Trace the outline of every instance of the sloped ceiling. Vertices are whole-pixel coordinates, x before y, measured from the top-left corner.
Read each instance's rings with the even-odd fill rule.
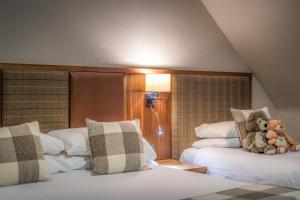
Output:
[[[300,0],[205,0],[201,0],[225,35],[243,59],[257,76],[260,82],[276,105],[280,109],[300,108]]]

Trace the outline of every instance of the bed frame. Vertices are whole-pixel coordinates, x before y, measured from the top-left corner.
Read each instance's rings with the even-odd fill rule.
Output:
[[[212,122],[231,119],[229,112],[229,107],[242,108],[251,108],[251,73],[217,72],[203,72],[157,69],[126,68],[63,66],[16,64],[0,64],[1,73],[0,80],[1,87],[0,126],[9,126],[32,121],[39,121],[41,130],[45,132],[56,129],[85,126],[85,117],[100,121],[111,121],[140,118],[143,134],[155,148],[158,154],[158,159],[178,158],[183,149],[188,148],[195,139],[193,128],[204,122]],[[165,133],[162,137],[156,135],[157,122],[150,110],[145,107],[144,72],[151,73],[172,73],[172,93],[161,93],[161,99],[155,108],[160,116]]]

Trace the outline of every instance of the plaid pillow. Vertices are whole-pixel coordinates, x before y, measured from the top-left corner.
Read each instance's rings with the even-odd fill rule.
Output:
[[[247,135],[246,124],[246,118],[242,111],[240,110],[231,108],[230,110],[232,114],[233,120],[235,121],[236,127],[239,137],[241,144],[242,144],[243,139],[245,139]]]
[[[105,174],[126,172],[142,170],[145,166],[144,157],[142,136],[140,131],[132,121],[111,122],[107,123],[101,122],[97,122],[87,119],[86,122],[88,129],[89,133],[89,137],[91,148],[91,155],[93,166],[93,171],[97,174]]]
[[[48,171],[47,164],[43,157],[43,151],[39,135],[40,133],[39,126],[38,122],[33,122],[16,126],[0,128],[0,186],[4,186],[25,183],[42,181],[50,179]]]

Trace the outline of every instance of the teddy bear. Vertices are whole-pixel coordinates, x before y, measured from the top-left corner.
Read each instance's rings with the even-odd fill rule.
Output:
[[[247,136],[246,137],[242,142],[243,149],[250,152],[257,153],[263,153],[268,155],[272,155],[276,154],[276,147],[273,145],[267,143],[266,133],[267,131],[267,119],[263,111],[257,111],[259,112],[254,112],[250,114],[246,121],[246,128],[248,132]]]
[[[268,144],[272,144],[276,146],[277,146],[277,153],[284,153],[288,150],[293,151],[299,151],[300,149],[300,143],[291,138],[285,131],[281,120],[279,119],[270,119],[268,123],[268,130],[266,136],[268,140]]]
[[[268,144],[273,145],[277,147],[276,153],[281,154],[285,153],[286,151],[287,153],[288,148],[288,144],[285,138],[285,137],[282,136],[282,134],[280,134],[270,129],[267,132],[266,136],[268,140]]]

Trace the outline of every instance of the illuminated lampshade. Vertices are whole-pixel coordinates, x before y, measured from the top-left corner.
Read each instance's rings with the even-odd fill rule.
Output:
[[[171,84],[171,75],[169,74],[146,74],[145,83],[145,91],[148,92],[170,92],[171,90],[170,86]]]

